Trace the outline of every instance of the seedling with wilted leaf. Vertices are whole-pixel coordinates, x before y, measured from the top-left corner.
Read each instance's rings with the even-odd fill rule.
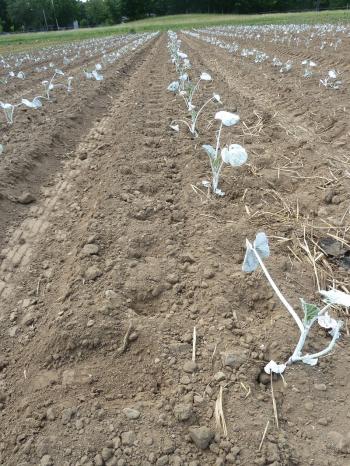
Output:
[[[219,180],[222,168],[225,163],[234,167],[238,167],[246,163],[247,159],[247,152],[240,144],[232,144],[221,149],[220,142],[223,126],[228,127],[236,125],[240,120],[239,115],[224,111],[220,111],[215,114],[215,119],[220,121],[220,126],[216,136],[216,145],[215,150],[213,146],[207,144],[202,146],[209,158],[212,174],[212,181],[202,181],[203,185],[208,188],[212,188],[213,193],[222,196],[226,194],[218,188]]]
[[[299,329],[300,333],[299,340],[292,355],[285,364],[278,364],[274,361],[270,361],[265,367],[265,371],[269,374],[273,372],[281,375],[285,370],[287,366],[295,362],[301,362],[313,366],[317,364],[319,358],[329,353],[334,347],[337,340],[340,336],[340,330],[343,322],[336,320],[329,315],[328,311],[333,304],[344,305],[350,306],[350,295],[334,290],[320,292],[326,300],[326,305],[321,308],[313,304],[307,303],[301,298],[301,304],[304,315],[303,321],[299,316],[283,295],[275,283],[264,264],[263,260],[270,255],[270,251],[267,237],[265,233],[261,232],[257,234],[253,244],[246,239],[246,252],[242,268],[244,272],[251,273],[260,266],[272,288],[281,302],[293,318]],[[322,327],[327,329],[332,338],[328,346],[324,349],[316,353],[310,354],[302,354],[305,342],[314,323],[317,323]]]
[[[0,107],[3,109],[7,123],[9,124],[13,124],[13,117],[15,106],[14,104],[0,102]]]
[[[324,87],[333,89],[337,90],[341,87],[342,81],[338,79],[338,73],[336,70],[332,69],[331,71],[330,69],[327,75],[324,79],[320,79],[320,85],[322,84]]]
[[[303,77],[308,78],[312,76],[313,74],[313,68],[317,67],[316,63],[311,60],[305,59],[307,60],[303,60],[301,64],[304,66],[304,70]]]

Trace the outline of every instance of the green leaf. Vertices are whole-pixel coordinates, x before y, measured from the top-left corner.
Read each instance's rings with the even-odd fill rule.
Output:
[[[309,322],[310,324],[311,320],[319,314],[320,310],[317,305],[307,303],[303,300],[301,299],[302,306],[304,313],[304,323],[308,324]]]

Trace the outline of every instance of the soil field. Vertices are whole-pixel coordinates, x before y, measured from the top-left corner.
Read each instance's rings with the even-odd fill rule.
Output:
[[[320,78],[335,66],[342,70],[342,86],[339,90],[320,88],[318,79],[302,79],[299,72],[279,73],[268,63],[258,64],[203,41],[209,34],[202,31],[198,37],[179,32],[183,50],[191,59],[193,77],[205,70],[214,80],[201,84],[197,98],[202,103],[214,92],[220,93],[224,109],[240,114],[241,124],[223,130],[223,144],[240,143],[248,152],[248,164],[238,168],[224,168],[221,184],[225,197],[208,195],[201,182],[210,175],[209,162],[201,144],[214,144],[218,104],[210,103],[199,122],[199,138],[192,138],[182,125],[176,133],[169,126],[173,120],[184,118],[184,103],[166,89],[177,77],[167,47],[166,32],[153,37],[109,67],[102,82],[81,80],[70,95],[60,90],[51,104],[37,110],[20,108],[11,127],[1,126],[0,135],[5,148],[0,161],[0,464],[8,466],[223,466],[227,465],[320,466],[350,466],[349,398],[350,368],[348,315],[342,307],[332,313],[344,321],[343,332],[333,351],[314,367],[298,363],[289,367],[284,378],[267,376],[263,368],[269,360],[286,361],[296,345],[298,329],[269,287],[260,270],[248,275],[242,272],[246,238],[253,240],[258,230],[267,232],[272,254],[265,262],[285,296],[299,310],[300,298],[319,304],[318,287],[349,290],[350,251],[349,64],[349,38],[334,52],[252,40],[239,44],[300,63],[306,57],[317,61]],[[313,331],[305,350],[313,354],[327,345],[330,337],[321,327]],[[221,391],[227,435],[216,425],[215,408]],[[9,85],[9,100],[22,96],[22,88]],[[96,58],[77,61],[77,67],[91,68]],[[37,78],[25,81],[26,91],[40,85]],[[196,327],[195,359],[193,363],[193,331]],[[220,40],[232,41],[232,37],[219,35]]]

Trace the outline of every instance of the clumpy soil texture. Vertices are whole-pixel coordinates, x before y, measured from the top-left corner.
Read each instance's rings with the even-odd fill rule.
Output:
[[[283,363],[293,351],[298,337],[297,327],[271,291],[260,271],[245,275],[241,270],[246,237],[253,240],[257,231],[265,231],[270,240],[271,257],[265,262],[284,294],[298,310],[300,297],[318,304],[317,279],[322,289],[334,283],[345,292],[349,269],[349,122],[348,89],[333,91],[320,88],[317,80],[307,82],[302,89],[300,76],[279,74],[265,64],[257,65],[182,33],[182,47],[192,62],[191,76],[208,71],[214,80],[201,86],[196,102],[204,102],[214,91],[220,94],[226,110],[239,112],[241,124],[223,131],[223,143],[242,143],[249,155],[248,165],[236,169],[225,167],[221,182],[224,198],[208,196],[201,180],[209,179],[209,164],[201,144],[214,144],[216,124],[211,121],[219,105],[211,103],[199,122],[199,137],[193,140],[182,125],[178,134],[169,128],[170,121],[186,116],[183,102],[165,89],[177,77],[167,49],[166,34],[154,38],[113,66],[103,83],[91,83],[56,104],[63,112],[50,114],[49,123],[43,126],[45,115],[22,112],[9,134],[9,142],[0,171],[1,252],[0,279],[0,464],[11,466],[130,466],[290,465],[341,466],[350,465],[349,397],[350,359],[348,348],[347,315],[340,308],[337,315],[345,322],[342,336],[334,350],[315,367],[295,365],[286,370],[285,385],[280,377],[272,381],[279,426],[273,411],[270,378],[262,370],[270,359]],[[316,327],[306,348],[311,353],[326,346],[330,336]],[[215,422],[215,409],[221,388],[227,437]],[[192,361],[193,327],[196,331],[196,359]]]

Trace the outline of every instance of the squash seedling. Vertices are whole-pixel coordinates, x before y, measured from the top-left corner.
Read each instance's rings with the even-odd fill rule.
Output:
[[[220,126],[216,136],[216,145],[215,150],[213,146],[207,144],[202,146],[209,158],[212,174],[212,181],[203,181],[202,184],[209,189],[211,187],[213,193],[223,197],[225,193],[219,189],[219,181],[222,168],[225,163],[234,167],[238,167],[246,163],[248,155],[245,149],[240,144],[232,144],[221,149],[220,144],[221,135],[223,127],[228,127],[236,125],[240,120],[239,115],[225,111],[218,111],[215,116],[216,120],[220,121]]]
[[[249,273],[253,272],[260,266],[265,276],[276,295],[297,324],[300,334],[298,342],[292,354],[285,364],[276,364],[275,361],[270,361],[265,367],[265,372],[269,374],[272,372],[279,374],[283,373],[287,366],[299,361],[312,366],[317,364],[319,358],[329,353],[334,347],[336,342],[340,336],[340,330],[343,323],[329,316],[328,311],[333,304],[350,306],[350,295],[334,290],[321,292],[327,304],[321,308],[316,305],[307,303],[301,298],[301,305],[304,315],[303,321],[299,316],[283,295],[269,273],[263,261],[266,258],[270,256],[270,250],[267,236],[263,231],[257,234],[253,244],[247,239],[246,242],[246,252],[242,267],[243,271]],[[303,347],[312,327],[316,322],[322,327],[327,329],[332,338],[327,347],[317,353],[309,354],[302,354]]]

